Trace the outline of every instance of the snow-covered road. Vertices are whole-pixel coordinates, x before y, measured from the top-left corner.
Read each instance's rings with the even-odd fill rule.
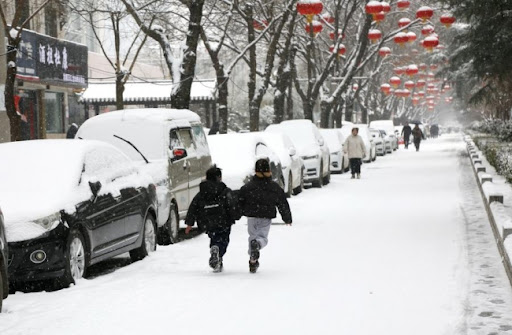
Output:
[[[512,291],[505,275],[460,136],[447,136],[425,142],[420,152],[401,150],[363,167],[362,180],[350,180],[348,174],[333,177],[332,183],[323,189],[311,189],[290,200],[295,221],[292,227],[277,224],[271,228],[269,246],[262,251],[260,271],[256,274],[248,273],[247,239],[245,219],[233,226],[230,246],[224,260],[225,272],[216,275],[208,270],[208,237],[203,236],[168,247],[159,247],[157,253],[144,260],[90,280],[83,280],[72,288],[50,293],[16,293],[5,301],[5,313],[0,315],[0,335],[89,334],[352,334],[363,335],[391,334],[396,335],[512,334]]]

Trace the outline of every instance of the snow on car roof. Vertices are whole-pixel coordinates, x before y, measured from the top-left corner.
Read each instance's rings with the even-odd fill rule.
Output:
[[[340,151],[342,147],[342,139],[343,135],[340,133],[340,129],[320,129],[321,134],[325,140],[327,145],[328,145],[330,152],[333,153]]]
[[[144,109],[128,109],[109,112],[101,114],[90,119],[87,121],[101,122],[105,120],[112,120],[114,119],[122,121],[137,121],[156,122],[160,123],[166,121],[186,120],[190,122],[200,122],[200,117],[195,113],[189,110],[184,110],[160,108],[146,108]]]

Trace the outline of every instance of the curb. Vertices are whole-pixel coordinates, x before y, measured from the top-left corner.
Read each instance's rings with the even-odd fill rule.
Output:
[[[503,207],[504,198],[502,193],[500,193],[498,187],[493,182],[493,176],[487,172],[485,167],[482,163],[483,152],[479,151],[470,136],[464,136],[464,140],[467,145],[467,150],[473,171],[481,194],[491,227],[493,231],[497,246],[501,256],[504,267],[511,285],[512,287],[512,264],[511,259],[506,250],[504,243],[508,235],[512,235],[512,229],[508,227],[504,227],[501,233],[494,212],[504,214]]]

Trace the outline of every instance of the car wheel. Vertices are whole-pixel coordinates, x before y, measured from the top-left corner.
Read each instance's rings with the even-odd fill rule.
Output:
[[[173,244],[178,242],[179,222],[177,209],[175,204],[171,204],[170,212],[169,217],[166,223],[159,233],[158,236],[158,244],[162,245],[166,245]]]
[[[304,189],[304,182],[303,169],[301,172],[300,181],[300,185],[296,188],[294,190],[294,195],[297,195],[301,193]]]
[[[321,162],[320,166],[318,179],[312,182],[313,187],[322,188],[323,184],[323,175],[322,177],[323,169],[323,162]]]
[[[77,229],[72,229],[69,235],[66,247],[65,258],[65,271],[62,280],[57,280],[57,288],[62,288],[69,287],[70,284],[76,284],[76,281],[82,278],[86,275],[87,261],[86,247],[85,240],[81,232]]]
[[[292,175],[290,172],[288,179],[288,189],[286,194],[289,199],[293,194],[293,180]]]
[[[147,256],[152,252],[156,251],[157,239],[156,228],[155,221],[152,215],[148,215],[145,220],[143,230],[142,243],[140,247],[136,249],[130,251],[130,256],[133,262],[141,260]]]
[[[323,179],[323,184],[326,185],[330,183],[331,174],[330,170],[327,175],[327,177],[326,175]]]

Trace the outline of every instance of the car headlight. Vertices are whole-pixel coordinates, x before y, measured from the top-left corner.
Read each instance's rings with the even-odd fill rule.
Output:
[[[305,160],[318,159],[319,157],[319,155],[315,155],[313,156],[303,156],[302,159]]]
[[[331,153],[331,155],[339,155],[340,153],[340,151],[335,152]]]
[[[35,220],[33,222],[39,225],[47,230],[50,230],[56,227],[61,220],[61,216],[60,212],[58,212],[43,218]]]

